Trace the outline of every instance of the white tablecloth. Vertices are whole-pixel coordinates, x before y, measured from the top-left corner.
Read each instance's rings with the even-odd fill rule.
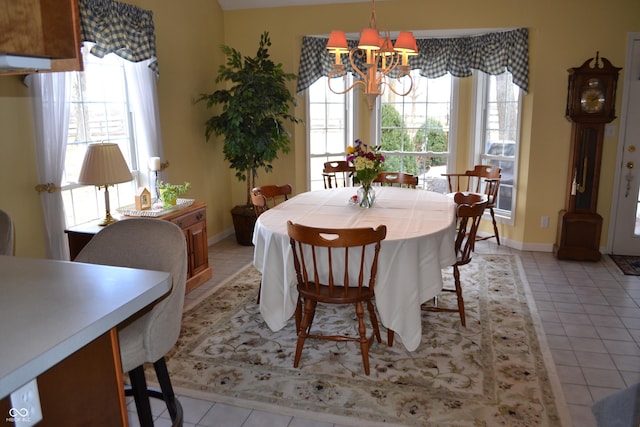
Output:
[[[351,227],[375,227],[381,224],[387,225],[387,236],[381,245],[375,289],[377,307],[382,325],[395,331],[407,349],[413,351],[418,347],[422,334],[420,305],[438,294],[442,288],[442,269],[449,267],[455,262],[454,242],[455,222],[455,206],[452,200],[445,195],[418,189],[405,189],[394,187],[376,187],[376,200],[373,208],[365,209],[348,204],[348,199],[357,192],[355,187],[349,187],[302,193],[263,213],[257,220],[253,237],[254,249],[254,265],[262,274],[260,311],[268,326],[275,331],[283,328],[294,313],[297,299],[296,278],[286,224],[288,220],[308,226],[340,228]]]

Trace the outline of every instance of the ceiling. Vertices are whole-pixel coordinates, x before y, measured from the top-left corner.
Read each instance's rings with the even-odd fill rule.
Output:
[[[226,11],[231,10],[242,9],[265,8],[269,8],[289,6],[303,6],[325,4],[348,3],[365,2],[369,2],[369,0],[217,0],[222,9]]]

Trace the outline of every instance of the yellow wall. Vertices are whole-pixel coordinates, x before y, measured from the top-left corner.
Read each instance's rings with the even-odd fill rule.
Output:
[[[625,61],[627,32],[640,31],[640,3],[632,0],[615,0],[606,4],[593,0],[574,0],[555,2],[490,0],[480,3],[469,0],[453,2],[427,2],[420,0],[394,0],[375,3],[379,29],[398,30],[436,30],[482,28],[508,28],[527,27],[529,31],[530,91],[524,98],[517,209],[514,226],[499,225],[501,234],[516,247],[550,250],[555,240],[558,211],[564,208],[571,125],[564,117],[567,86],[567,69],[579,66],[598,51],[616,66],[623,66]],[[261,31],[270,30],[274,43],[272,54],[289,70],[297,71],[301,36],[327,34],[334,28],[356,33],[368,24],[370,6],[369,2],[340,5],[233,11],[225,13],[225,40],[242,51],[251,51]],[[617,140],[617,132],[615,137],[605,139],[598,211],[604,218],[602,243],[606,244],[607,239]],[[295,148],[296,171],[286,168],[265,179],[278,182],[294,182],[294,189],[305,189],[305,130],[296,131]],[[461,106],[457,145],[461,152],[469,144],[470,130],[468,106]],[[357,136],[368,137],[368,119],[363,108]],[[471,99],[471,84],[466,81],[461,84],[460,96],[462,101]],[[541,215],[550,217],[550,226],[545,229],[540,228]],[[622,98],[623,78],[621,73],[617,102],[618,112]],[[468,165],[461,156],[458,161],[461,170]],[[297,115],[304,117],[303,98]]]
[[[557,214],[564,204],[570,133],[570,125],[564,117],[568,68],[579,66],[597,51],[617,66],[624,66],[627,32],[640,31],[640,3],[636,0],[613,0],[606,2],[591,0],[490,0],[480,3],[469,0],[450,2],[426,2],[422,0],[388,0],[376,4],[379,27],[392,31],[476,28],[505,28],[528,27],[530,32],[530,90],[524,102],[518,206],[515,227],[501,226],[502,235],[517,245],[549,248],[554,241]],[[204,142],[204,122],[209,114],[203,104],[192,103],[200,93],[212,91],[218,66],[223,60],[219,47],[224,42],[248,55],[255,53],[260,35],[265,29],[271,33],[273,60],[283,63],[286,72],[297,72],[302,35],[327,34],[334,28],[356,33],[368,24],[370,2],[363,3],[221,12],[216,0],[191,0],[187,3],[168,0],[128,0],[134,4],[153,11],[156,30],[160,76],[158,87],[162,131],[166,158],[171,162],[167,179],[174,181],[189,181],[193,184],[189,195],[208,203],[208,229],[210,237],[220,236],[231,228],[230,208],[245,201],[245,186],[237,181],[223,158],[219,141]],[[0,78],[0,175],[3,183],[1,208],[8,210],[16,221],[16,254],[22,256],[44,257],[44,230],[38,196],[32,188],[37,184],[30,100],[20,77],[5,76]],[[306,181],[306,134],[303,124],[291,129],[293,136],[292,152],[274,163],[274,174],[260,175],[258,183],[292,182],[295,192],[305,191]],[[617,135],[605,140],[598,212],[604,217],[603,244],[607,241]],[[468,144],[469,130],[466,121],[460,123],[458,145]],[[550,216],[551,222],[549,229],[539,228],[541,215]],[[369,133],[363,116],[358,136],[367,138]],[[298,117],[305,118],[304,99],[299,97]],[[470,84],[462,84],[461,97],[469,96]],[[623,86],[621,73],[617,104],[619,112]]]

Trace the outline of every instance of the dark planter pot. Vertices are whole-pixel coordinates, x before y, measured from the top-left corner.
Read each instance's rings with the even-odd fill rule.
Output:
[[[237,243],[244,246],[253,246],[252,240],[256,217],[253,207],[249,205],[240,205],[235,207],[231,210]]]

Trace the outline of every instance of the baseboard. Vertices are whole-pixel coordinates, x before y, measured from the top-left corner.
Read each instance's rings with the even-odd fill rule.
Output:
[[[553,243],[528,243],[507,239],[500,235],[500,241],[501,245],[510,248],[522,251],[542,252],[546,252],[551,253],[553,250]],[[484,237],[490,235],[487,233],[483,233],[478,233],[479,237]],[[494,242],[496,242],[494,238],[488,240]]]
[[[234,228],[230,228],[222,232],[210,237],[207,239],[208,245],[209,246],[211,246],[229,237],[230,236],[235,234]]]

